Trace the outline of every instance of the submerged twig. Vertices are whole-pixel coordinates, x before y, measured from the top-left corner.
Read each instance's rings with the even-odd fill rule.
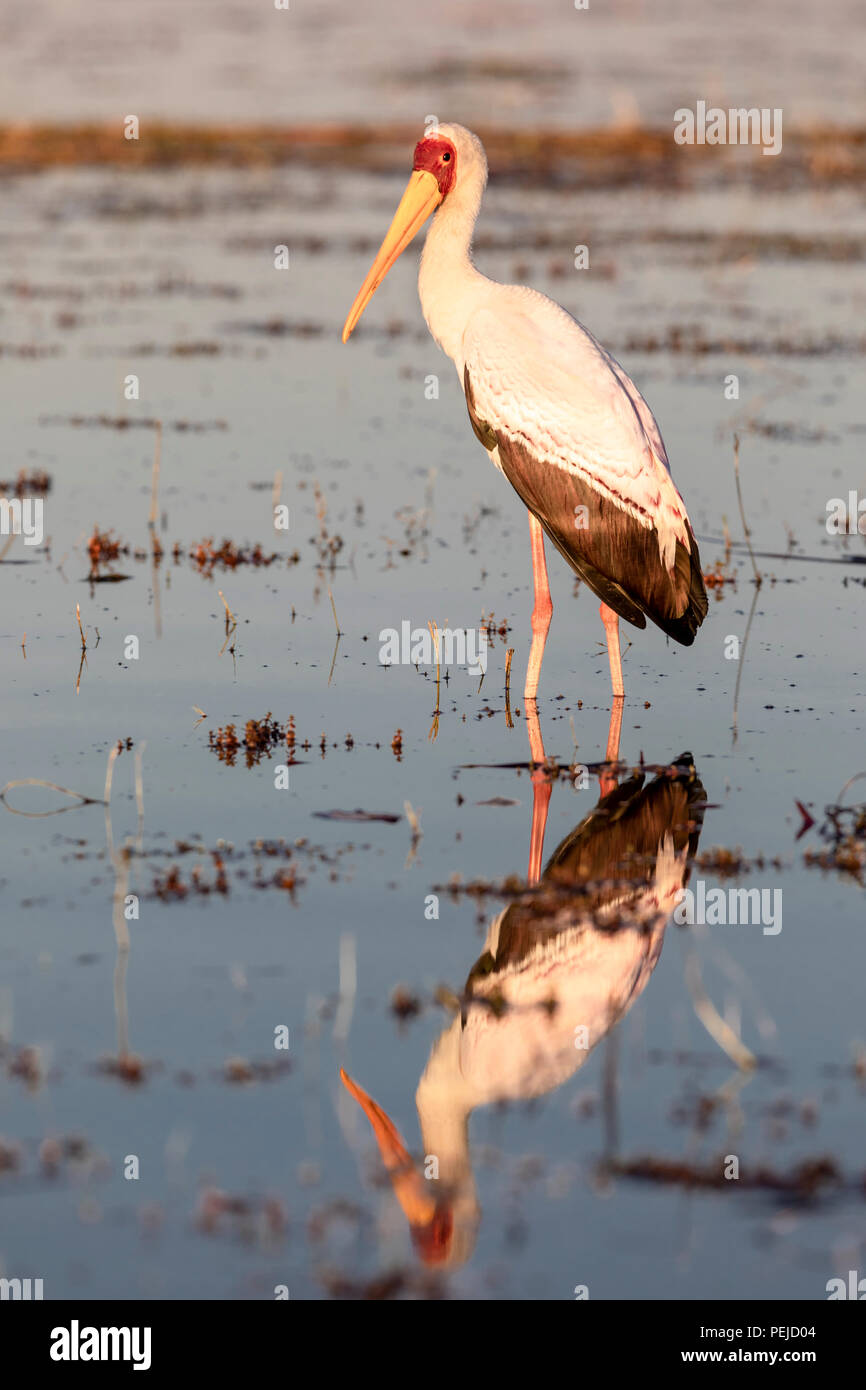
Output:
[[[866,778],[866,771],[862,771],[849,778],[841,789],[836,799],[836,806],[841,806],[842,798],[851,785],[858,780]]]
[[[104,804],[99,798],[93,798],[69,788],[61,786],[45,779],[31,778],[10,780],[0,790],[0,799],[10,813],[30,818],[41,818],[68,811],[77,807],[65,806],[42,812],[30,812],[19,810],[8,804],[5,793],[16,787],[31,786],[40,786],[55,790],[65,795],[75,798],[78,805]]]
[[[418,814],[407,799],[404,803],[404,811],[411,830],[412,835],[409,853],[406,862],[406,868],[410,865],[414,859],[418,844],[423,835]]]
[[[506,724],[509,729],[514,727],[510,704],[510,679],[511,667],[515,648],[509,648],[506,653],[505,672],[505,684]]]
[[[330,600],[335,623],[336,632],[338,637],[343,635],[339,626],[334,599],[332,592],[329,587],[328,594]]]
[[[741,518],[743,524],[745,537],[753,567],[756,586],[760,587],[763,581],[761,573],[758,569],[751,541],[751,534],[746,520],[740,482],[739,461],[739,436],[734,434],[734,468],[737,494]]]
[[[335,640],[335,645],[330,666],[328,680],[328,686],[330,686],[334,671],[339,645],[341,638],[341,634],[338,634]]]
[[[161,458],[162,421],[157,421],[155,427],[155,435],[154,458],[152,472],[152,483],[151,504],[148,522],[148,528],[151,533],[152,541],[152,547],[156,550],[158,543],[156,539],[156,529],[158,510],[158,492]]]
[[[408,800],[404,801],[404,810],[412,832],[413,841],[421,838],[422,834],[419,817]]]
[[[744,667],[748,641],[757,603],[759,586],[756,585],[750,610],[738,663],[738,672],[735,687],[732,718],[733,746],[736,746],[738,735],[738,717],[740,684]]]
[[[329,587],[328,594],[331,604],[336,630],[336,639],[328,679],[328,686],[330,686],[334,671],[340,641],[343,634],[340,628],[333,596],[332,592]]]
[[[85,631],[81,623],[80,610],[80,605],[76,603],[76,613],[81,640],[81,657],[76,681],[75,690],[77,696],[79,692],[81,679],[84,667],[87,663],[86,658],[87,647]]]
[[[757,1059],[718,1012],[704,989],[696,953],[692,948],[687,955],[685,971],[686,983],[692,998],[694,1011],[706,1030],[735,1065],[744,1070],[752,1070],[757,1064]]]
[[[226,624],[226,630],[228,633],[230,625],[236,627],[236,619],[222,591],[220,590],[218,594],[224,605],[226,616],[225,620]]]
[[[134,760],[135,793],[137,812],[137,851],[141,855],[143,841],[144,802],[143,783],[143,755],[147,744],[144,740],[135,751]]]
[[[435,741],[438,736],[439,727],[440,707],[440,684],[441,676],[439,628],[435,620],[428,620],[428,629],[431,635],[436,667],[436,700],[432,724],[428,736],[428,740]]]

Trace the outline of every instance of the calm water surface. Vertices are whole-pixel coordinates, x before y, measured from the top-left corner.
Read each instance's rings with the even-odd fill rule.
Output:
[[[666,766],[688,751],[694,771],[625,788],[615,816],[597,812],[599,779],[560,775],[552,791],[545,844],[568,888],[615,870],[625,839],[643,855],[625,894],[643,929],[592,922],[562,893],[531,911],[495,890],[527,870],[533,802],[522,692],[532,596],[526,517],[471,435],[457,378],[423,330],[409,252],[343,349],[338,329],[402,188],[401,176],[297,170],[128,175],[83,169],[5,180],[0,307],[7,480],[23,469],[49,473],[44,547],[10,546],[0,568],[3,723],[0,783],[41,778],[94,799],[53,815],[70,799],[43,787],[13,787],[1,806],[0,1049],[0,1273],[44,1278],[47,1297],[268,1298],[281,1283],[298,1299],[354,1292],[399,1270],[398,1292],[466,1298],[634,1298],[823,1297],[828,1278],[864,1264],[864,868],[815,867],[826,811],[864,760],[864,540],[826,534],[827,499],[863,487],[862,286],[828,248],[835,231],[866,238],[862,200],[850,192],[596,190],[579,196],[493,185],[479,226],[481,267],[499,279],[524,279],[560,299],[618,354],[652,403],[710,568],[724,558],[724,526],[741,542],[731,436],[739,430],[743,495],[764,581],[756,597],[749,559],[738,543],[692,650],[637,631],[625,655],[624,763]],[[546,751],[563,768],[604,758],[610,690],[596,604],[553,559],[554,614],[538,704]],[[485,680],[453,668],[437,694],[432,669],[379,664],[379,632],[403,623],[473,628],[495,615]],[[670,897],[697,852],[691,883],[782,892],[782,927],[667,925]],[[401,1170],[390,1183],[367,1118],[340,1081],[340,1067],[390,1116],[417,1163],[441,1158],[441,1191]],[[287,746],[220,756],[208,738],[267,716],[295,729],[288,789],[274,786]],[[205,540],[262,547],[273,563],[201,570],[189,553]],[[163,421],[158,524],[162,561],[150,564],[149,522],[154,419]],[[86,545],[95,525],[129,549],[92,585]],[[724,1155],[738,1155],[742,1180],[699,1186],[682,1178],[720,1171]],[[111,791],[110,842],[102,804],[109,751],[121,740]],[[240,78],[228,115],[263,117]],[[274,532],[271,508],[276,473],[292,524]],[[783,245],[792,226],[816,248],[806,259]],[[574,243],[592,246],[592,272],[572,270]],[[416,94],[394,101],[388,116],[415,119]],[[592,1024],[589,1052],[573,1047],[575,1020]],[[515,648],[509,725],[504,684],[507,648]],[[290,271],[272,269],[277,243],[291,246]],[[316,117],[347,116],[335,104],[320,91]],[[732,232],[752,235],[753,250],[731,254]],[[24,15],[19,20],[33,62],[41,51]],[[825,1174],[807,1199],[802,1164]],[[140,377],[140,400],[123,398],[128,374]],[[485,894],[447,891],[453,882],[488,886]],[[138,920],[113,909],[135,893]],[[802,801],[816,822],[800,840]],[[76,604],[88,634],[83,670]],[[540,81],[532,113],[549,117]],[[221,589],[237,621],[228,639]],[[332,818],[358,809],[387,819]],[[709,351],[677,350],[699,336]]]

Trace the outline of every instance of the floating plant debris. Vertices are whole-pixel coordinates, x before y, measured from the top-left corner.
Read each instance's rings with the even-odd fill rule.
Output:
[[[723,879],[740,877],[746,873],[768,869],[780,871],[786,867],[784,861],[777,857],[768,858],[762,855],[749,859],[739,847],[734,849],[715,847],[700,853],[695,860],[696,867],[702,871]]]
[[[225,538],[219,547],[215,546],[213,538],[207,538],[190,549],[189,556],[197,570],[207,577],[211,576],[215,569],[232,570],[240,566],[267,567],[285,557],[275,552],[267,554],[259,543],[251,547],[242,547]]]
[[[848,805],[835,804],[825,807],[825,818],[819,829],[820,836],[826,843],[825,849],[804,851],[803,859],[806,866],[828,871],[834,870],[850,877],[866,888],[866,803]]]
[[[234,1057],[227,1060],[223,1069],[222,1076],[225,1081],[234,1084],[242,1084],[260,1081],[273,1081],[291,1072],[292,1064],[288,1058],[269,1060],[249,1061],[240,1057]]]
[[[745,1189],[769,1191],[796,1200],[811,1201],[827,1192],[846,1190],[858,1192],[866,1198],[866,1176],[856,1179],[845,1179],[836,1161],[827,1155],[803,1160],[788,1172],[784,1172],[765,1164],[749,1165],[744,1161],[739,1168],[738,1185]],[[614,1175],[661,1184],[688,1187],[725,1189],[731,1186],[725,1174],[726,1164],[724,1157],[702,1165],[688,1161],[647,1156],[626,1160],[608,1160],[603,1166],[604,1170]]]
[[[730,569],[730,556],[728,552],[724,557],[720,557],[708,571],[704,571],[702,576],[706,587],[717,592],[717,597],[721,597],[721,593],[725,585],[736,585],[736,573]]]
[[[183,433],[202,433],[212,431],[226,431],[229,427],[225,420],[197,421],[184,419],[169,421],[159,420],[155,417],[115,416],[102,414],[90,416],[77,415],[61,416],[42,416],[39,423],[44,426],[62,426],[74,428],[96,429],[100,428],[122,431],[133,429],[154,430],[158,427]]]
[[[208,1185],[201,1191],[194,1213],[194,1223],[199,1231],[208,1236],[227,1234],[250,1244],[268,1244],[284,1236],[288,1227],[288,1214],[281,1200],[274,1196],[265,1197],[232,1195]]]
[[[107,1057],[100,1062],[97,1069],[101,1074],[114,1077],[131,1086],[138,1086],[145,1081],[149,1073],[156,1068],[156,1064],[144,1062],[140,1057],[128,1053],[115,1057]]]
[[[189,895],[208,896],[214,893],[225,895],[229,892],[229,884],[222,855],[217,849],[210,853],[215,875],[210,879],[205,879],[200,866],[193,867],[187,880],[184,880],[179,869],[175,865],[164,875],[157,875],[154,880],[152,892],[154,896],[164,901],[181,900]]]
[[[269,759],[277,746],[284,744],[290,755],[294,747],[294,721],[285,726],[273,719],[270,711],[261,719],[248,719],[240,736],[233,722],[208,732],[208,746],[217,753],[220,760],[230,766],[234,766],[240,751],[244,751],[246,768],[258,766],[264,757]]]
[[[392,1013],[402,1020],[414,1017],[420,1012],[423,1006],[422,999],[404,986],[396,986],[392,993],[389,1006]]]
[[[90,579],[96,579],[102,576],[101,572],[105,567],[111,574],[111,566],[123,556],[129,554],[129,547],[120,540],[115,538],[112,531],[102,533],[96,525],[88,542],[87,549],[90,561]]]
[[[52,485],[52,479],[50,475],[42,470],[29,470],[21,468],[13,481],[0,481],[0,494],[21,498],[25,496],[40,495],[45,495],[51,491]]]

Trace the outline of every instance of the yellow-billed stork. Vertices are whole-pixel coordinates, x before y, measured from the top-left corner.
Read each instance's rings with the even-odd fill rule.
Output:
[[[435,210],[421,260],[418,292],[431,335],[455,363],[475,434],[528,508],[534,583],[532,641],[524,697],[534,707],[552,608],[544,549],[545,533],[575,572],[601,600],[615,706],[624,697],[619,640],[619,617],[643,629],[648,617],[678,642],[690,646],[708,608],[695,537],[682,499],[672,479],[663,439],[648,404],[620,365],[585,328],[557,304],[532,288],[496,283],[476,270],[469,251],[487,177],[486,155],[478,137],[457,124],[440,124],[416,145],[411,177],[390,227],[345,322],[342,337],[345,343],[386,273]]]

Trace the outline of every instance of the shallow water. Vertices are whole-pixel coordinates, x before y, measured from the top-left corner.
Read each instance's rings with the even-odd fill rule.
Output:
[[[46,1297],[270,1297],[284,1283],[294,1299],[369,1291],[471,1298],[569,1298],[580,1284],[595,1298],[823,1298],[827,1279],[864,1261],[863,873],[813,866],[827,807],[864,763],[864,538],[827,535],[826,503],[862,482],[862,288],[831,252],[840,227],[862,246],[866,215],[851,191],[595,190],[579,197],[493,185],[479,226],[481,267],[499,279],[522,278],[560,299],[618,354],[652,403],[700,540],[705,571],[724,558],[724,519],[736,543],[693,649],[638,631],[626,653],[622,760],[665,766],[688,749],[703,790],[699,852],[741,849],[743,864],[699,858],[692,883],[782,892],[782,927],[669,925],[660,907],[638,932],[596,932],[559,901],[552,993],[584,988],[604,1030],[588,1056],[569,1046],[571,1016],[464,1004],[465,1051],[422,1092],[423,1143],[414,1100],[432,1048],[456,1038],[453,1006],[509,899],[496,889],[527,870],[533,802],[522,691],[532,593],[525,515],[471,435],[457,377],[425,333],[414,289],[414,250],[393,272],[346,349],[338,330],[401,189],[401,178],[297,169],[120,174],[81,169],[6,180],[0,320],[7,422],[4,476],[44,469],[46,549],[15,541],[2,560],[3,783],[43,778],[94,800],[50,816],[69,799],[42,787],[13,787],[3,804],[0,959],[2,1273],[44,1278]],[[563,769],[551,794],[545,860],[594,811],[609,722],[609,682],[596,605],[552,559],[554,611],[538,702],[546,752]],[[388,1112],[416,1157],[454,1155],[437,1218],[439,1265],[419,1260],[398,1198],[423,1200],[424,1184],[391,1188],[362,1112],[339,1081],[340,1066]],[[379,632],[403,623],[475,628],[492,613],[496,630],[484,681],[453,668],[437,694],[432,669],[378,663]],[[257,758],[217,756],[208,736],[269,714],[296,735]],[[273,563],[200,572],[188,553],[206,539],[261,546]],[[743,496],[763,579],[739,661],[724,656],[729,637],[744,641],[755,592],[737,505],[732,433],[739,430]],[[123,581],[88,584],[87,542],[95,524],[131,548],[108,569]],[[151,565],[148,525],[154,443],[148,420],[162,420],[158,564]],[[292,526],[272,529],[272,488],[278,471]],[[110,845],[102,799],[109,751],[131,739],[113,763]],[[797,1167],[825,1158],[831,1165],[812,1191]],[[649,849],[653,875],[672,853],[662,832]],[[571,269],[575,242],[591,245],[592,272]],[[717,1181],[726,1154],[740,1158],[741,1181]],[[129,892],[141,900],[138,921],[111,910]],[[596,819],[592,851],[607,863],[613,850]],[[515,647],[508,726],[504,681],[507,648]],[[811,243],[808,256],[783,243],[792,226]],[[290,271],[273,270],[274,245],[291,247]],[[483,895],[447,891],[453,880],[488,886]],[[127,374],[139,375],[140,400],[123,399]],[[277,789],[273,769],[289,761],[289,789]],[[357,808],[392,820],[332,819]],[[729,373],[740,378],[739,400],[724,398]],[[801,839],[800,800],[816,820]],[[87,630],[84,667],[75,605]],[[587,785],[564,768],[589,765]],[[741,1046],[758,1065],[737,1069]]]

